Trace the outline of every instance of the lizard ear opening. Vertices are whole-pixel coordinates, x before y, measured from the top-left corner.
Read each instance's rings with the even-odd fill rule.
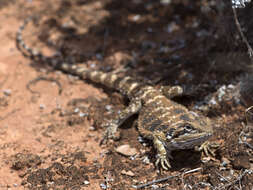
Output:
[[[171,128],[173,129],[171,129],[167,132],[166,137],[169,141],[170,140],[173,138],[175,129]]]

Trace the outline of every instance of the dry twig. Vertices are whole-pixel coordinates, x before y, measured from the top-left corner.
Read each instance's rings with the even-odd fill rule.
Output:
[[[37,93],[37,94],[40,92],[33,91],[30,87],[30,85],[35,84],[39,81],[41,80],[48,81],[56,83],[59,89],[58,92],[59,96],[62,92],[62,86],[60,82],[53,78],[48,78],[41,76],[38,77],[28,82],[28,84],[26,86],[28,90],[32,93]]]
[[[133,185],[132,187],[136,189],[140,189],[156,183],[163,182],[173,178],[178,177],[181,175],[183,176],[187,174],[202,170],[202,168],[196,168],[191,170],[190,170],[183,173],[184,174],[179,174],[172,176],[168,176],[164,178],[159,178],[161,179],[154,180],[145,184],[139,185],[137,186]]]
[[[241,181],[243,177],[247,174],[252,174],[253,172],[252,170],[246,170],[248,169],[244,170],[242,174],[238,176],[238,178],[236,180],[232,181],[225,185],[213,188],[215,189],[213,190],[217,190],[226,189],[231,186],[236,184],[237,183],[242,183],[239,181]],[[225,177],[226,181],[229,181],[226,179]],[[238,187],[235,188],[239,189]],[[220,174],[219,176],[221,176]]]
[[[233,7],[232,7],[234,18],[236,26],[238,30],[243,41],[246,45],[247,46],[249,55],[251,60],[253,61],[252,55],[253,57],[253,51],[247,39],[243,33],[242,30],[240,23],[239,24],[237,13],[235,8]]]

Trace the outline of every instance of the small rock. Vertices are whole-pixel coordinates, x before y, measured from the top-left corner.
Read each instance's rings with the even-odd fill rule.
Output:
[[[139,136],[138,135],[137,140],[141,143],[145,142],[145,139],[143,137]]]
[[[135,148],[131,148],[130,145],[129,146],[128,144],[119,146],[114,150],[117,150],[115,151],[125,156],[132,156],[136,154],[137,154],[137,150]]]
[[[79,115],[81,117],[85,117],[89,115],[86,113],[80,112]]]
[[[135,21],[135,22],[139,20],[141,17],[140,15],[136,15],[133,17],[133,21]]]
[[[97,129],[93,126],[90,126],[89,129],[91,131],[95,131]]]
[[[110,105],[106,105],[105,108],[107,111],[111,111],[112,110],[112,106]]]
[[[100,185],[101,189],[107,189],[107,188],[106,184],[102,183]]]
[[[129,170],[130,171],[123,170],[122,169],[121,174],[133,177],[134,176],[136,175],[131,171]]]
[[[10,89],[6,89],[4,90],[3,91],[4,95],[9,96],[11,95],[11,90]]]
[[[89,185],[90,183],[90,182],[86,180],[83,182],[85,185]]]
[[[142,143],[142,145],[146,147],[147,145],[147,143]]]
[[[44,104],[40,104],[40,108],[41,110],[45,109],[45,105]]]

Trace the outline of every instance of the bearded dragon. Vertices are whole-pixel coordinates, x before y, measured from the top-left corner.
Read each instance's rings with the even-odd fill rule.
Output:
[[[171,158],[171,151],[181,149],[189,149],[200,146],[199,150],[203,150],[207,155],[211,151],[207,140],[213,133],[212,124],[208,118],[188,110],[185,106],[179,104],[170,99],[182,93],[182,89],[178,86],[165,89],[159,90],[150,85],[139,82],[128,76],[124,77],[120,77],[116,74],[99,71],[95,71],[87,68],[71,64],[47,57],[27,46],[22,37],[22,33],[28,21],[27,19],[22,26],[18,30],[16,38],[18,47],[27,53],[31,59],[37,61],[42,61],[48,64],[54,68],[70,74],[75,75],[83,79],[88,79],[96,83],[99,83],[111,88],[118,90],[121,94],[126,95],[130,101],[129,106],[120,112],[116,118],[109,123],[105,133],[101,142],[104,143],[109,139],[115,139],[119,138],[116,134],[119,126],[128,118],[134,114],[138,113],[138,132],[144,137],[151,140],[157,152],[156,166],[160,164],[162,168],[166,170],[171,167],[169,160]]]

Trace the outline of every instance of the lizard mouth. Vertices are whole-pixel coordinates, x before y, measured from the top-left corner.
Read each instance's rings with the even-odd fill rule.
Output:
[[[196,146],[201,144],[207,140],[212,134],[210,133],[200,133],[196,134],[184,135],[174,139],[170,142],[173,147],[179,149],[187,149],[194,148]]]

